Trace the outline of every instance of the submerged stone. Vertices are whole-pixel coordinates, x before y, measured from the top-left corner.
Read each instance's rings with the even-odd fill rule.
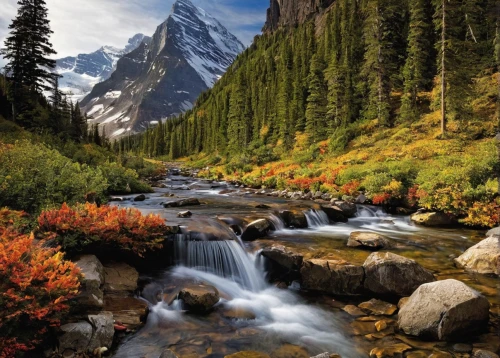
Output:
[[[397,311],[397,306],[394,305],[377,299],[372,299],[370,300],[362,303],[358,305],[358,307],[374,315],[385,315],[389,316],[393,314]]]

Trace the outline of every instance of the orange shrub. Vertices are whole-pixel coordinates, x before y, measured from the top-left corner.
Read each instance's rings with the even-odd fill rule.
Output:
[[[40,243],[34,242],[33,234],[29,235],[19,234],[12,230],[5,230],[0,236],[0,358],[14,357],[16,353],[33,349],[43,338],[49,326],[59,326],[59,319],[68,309],[67,301],[77,295],[80,283],[80,272],[76,265],[63,259],[63,254],[57,248],[49,249],[42,247]]]
[[[39,230],[47,240],[54,240],[57,244],[62,246],[63,250],[72,254],[82,251],[86,246],[101,246],[129,250],[142,257],[146,251],[160,248],[169,229],[165,224],[165,220],[157,215],[151,215],[143,216],[138,209],[123,209],[113,206],[103,206],[99,207],[95,204],[87,203],[70,207],[64,203],[59,210],[50,210],[42,212],[38,220]]]
[[[495,202],[487,203],[475,202],[472,208],[467,209],[467,217],[461,221],[468,225],[474,226],[491,227],[496,226],[500,224],[500,205]]]
[[[351,181],[342,186],[340,190],[342,194],[348,195],[350,196],[356,193],[359,188],[361,183],[357,180],[352,180],[354,181]]]

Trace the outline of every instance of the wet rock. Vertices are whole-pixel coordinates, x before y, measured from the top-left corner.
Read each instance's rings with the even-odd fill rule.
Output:
[[[101,312],[96,315],[89,315],[88,319],[93,328],[93,334],[90,341],[87,349],[92,351],[98,348],[102,347],[111,348],[113,342],[114,332],[114,318],[112,312]]]
[[[443,213],[437,212],[423,213],[417,212],[410,217],[412,221],[420,225],[434,227],[448,226],[452,225],[456,223],[455,219],[449,215]]]
[[[169,349],[163,351],[159,358],[179,358],[174,352]]]
[[[310,358],[340,358],[342,357],[338,354],[336,353],[329,353],[325,352],[325,353],[320,354],[316,356]]]
[[[490,351],[485,350],[481,349],[474,349],[473,352],[472,357],[475,358],[499,358],[499,356],[497,354]]]
[[[298,228],[306,228],[308,227],[307,220],[304,213],[300,211],[295,212],[287,210],[284,210],[279,213],[280,216],[283,221],[287,227]]]
[[[310,357],[306,350],[302,347],[290,344],[286,344],[271,353],[271,358],[308,358]]]
[[[458,338],[465,334],[469,335],[486,328],[489,318],[489,303],[486,298],[460,281],[449,279],[422,285],[413,293],[408,301],[399,312],[398,324],[401,330],[410,335],[441,340],[448,340]]]
[[[243,351],[241,352],[236,353],[229,355],[227,355],[223,358],[270,358],[270,356],[264,353],[255,351]]]
[[[185,206],[197,206],[201,205],[201,204],[198,199],[194,198],[187,198],[189,199],[184,199],[176,201],[171,201],[163,204],[164,208],[187,207]]]
[[[260,204],[255,207],[258,209],[270,209],[271,207],[265,204]]]
[[[364,194],[360,194],[356,199],[356,203],[359,204],[363,204],[365,203],[367,199],[365,195]]]
[[[110,197],[109,200],[111,202],[121,202],[125,200],[121,197]]]
[[[243,232],[241,238],[246,241],[252,241],[266,236],[270,231],[274,230],[274,225],[267,219],[259,219],[249,224]]]
[[[398,306],[397,304],[398,309],[400,309],[408,302],[409,298],[410,297],[405,297],[401,298],[398,302]]]
[[[434,351],[430,356],[429,354],[429,358],[453,358],[453,354],[452,356],[450,353],[442,351]]]
[[[321,199],[323,195],[324,194],[320,191],[316,191],[313,196],[313,199]]]
[[[370,300],[362,303],[358,305],[358,307],[374,315],[385,315],[389,316],[393,314],[397,311],[397,306],[394,305],[377,299],[372,299]]]
[[[379,347],[375,348],[370,351],[370,357],[373,358],[393,358],[391,357],[398,358],[403,357],[403,353],[407,351],[412,349],[412,347],[403,343],[398,343],[385,347]]]
[[[343,201],[333,201],[332,204],[333,205],[341,209],[343,213],[344,213],[346,217],[350,218],[354,217],[357,212],[357,208],[356,204],[342,200]]]
[[[136,202],[141,202],[146,200],[146,196],[143,194],[137,196],[132,200]]]
[[[290,270],[299,270],[302,265],[303,261],[303,255],[294,252],[290,250],[283,246],[273,245],[272,247],[263,249],[261,255],[269,259],[283,267]]]
[[[458,266],[462,267],[470,271],[482,274],[491,274],[500,275],[500,236],[491,236],[471,247],[455,260]]]
[[[81,292],[77,298],[78,304],[84,307],[100,309],[102,308],[104,303],[103,298],[104,269],[100,261],[93,255],[84,255],[76,258],[75,263],[80,269],[84,276],[81,285]]]
[[[182,211],[177,214],[177,217],[182,218],[189,218],[193,215],[192,212],[188,211]]]
[[[348,217],[344,212],[344,211],[337,206],[333,205],[330,206],[326,205],[322,205],[321,208],[326,214],[331,221],[338,222],[346,222],[348,221]]]
[[[104,269],[105,277],[104,291],[106,294],[123,295],[127,295],[133,293],[137,288],[137,283],[139,275],[136,269],[124,263],[110,263],[105,265]]]
[[[472,351],[472,345],[468,344],[461,343],[457,343],[452,346],[453,351],[459,353],[471,353]]]
[[[366,316],[366,313],[357,307],[353,305],[347,305],[342,309],[350,315],[355,317]]]
[[[375,324],[375,326],[378,332],[385,330],[388,326],[387,321],[383,320],[379,321],[378,320]]]
[[[142,325],[146,320],[149,310],[147,302],[131,297],[115,297],[111,296],[109,297],[105,297],[105,304],[104,309],[112,313],[115,321],[128,328],[129,329],[135,329]]]
[[[237,307],[232,307],[222,312],[223,316],[227,318],[233,319],[252,320],[256,318],[256,317],[255,313],[249,310],[243,308]]]
[[[90,323],[85,321],[79,322],[66,324],[60,327],[61,334],[58,339],[59,343],[59,351],[62,352],[66,350],[73,350],[79,352],[86,352],[89,346],[93,333],[93,328]]]
[[[352,329],[352,334],[356,336],[364,336],[375,333],[377,331],[374,322],[360,321],[355,321],[350,323],[350,325]]]
[[[430,354],[424,351],[414,351],[405,355],[405,358],[428,358],[429,355]]]
[[[219,301],[220,298],[218,290],[215,287],[207,285],[193,285],[183,288],[179,293],[179,299],[183,300],[186,307],[189,311],[203,313],[210,311]]]
[[[300,272],[302,280],[302,286],[307,289],[338,295],[356,295],[362,290],[364,275],[364,271],[362,267],[350,264],[348,262],[339,260],[320,260],[312,259],[304,262]]]
[[[366,277],[364,283],[364,287],[371,292],[381,295],[410,296],[421,284],[435,281],[434,276],[413,260],[391,253],[373,253],[368,257],[363,265]]]
[[[393,246],[390,240],[378,234],[370,232],[361,232],[357,231],[355,232],[351,232],[347,245],[348,247],[361,248],[361,249],[374,250],[387,249]]]
[[[495,227],[497,228],[494,228],[488,231],[486,235],[488,237],[497,236],[495,237],[500,237],[500,227]]]

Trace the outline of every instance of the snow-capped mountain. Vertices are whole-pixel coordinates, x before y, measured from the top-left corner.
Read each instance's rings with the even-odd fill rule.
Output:
[[[60,59],[56,61],[56,72],[63,76],[59,82],[61,90],[69,95],[72,99],[79,100],[89,93],[96,84],[109,78],[116,67],[118,60],[126,54],[134,50],[144,41],[149,41],[149,38],[140,33],[129,39],[127,46],[121,49],[110,46],[104,46],[92,53],[88,54],[80,54],[75,57],[68,57]]]
[[[150,125],[190,109],[200,94],[215,84],[240,52],[244,50],[243,44],[213,17],[202,9],[194,6],[189,0],[177,0],[167,21],[159,25],[150,42],[142,42],[139,47],[119,60],[115,71],[108,80],[96,85],[92,91],[82,102],[82,107],[93,119],[91,123],[105,124],[108,136],[114,137],[129,133],[142,131]]]

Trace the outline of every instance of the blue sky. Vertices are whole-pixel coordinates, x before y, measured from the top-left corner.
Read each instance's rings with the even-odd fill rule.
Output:
[[[122,47],[127,43],[127,39],[138,33],[152,35],[157,26],[167,18],[175,0],[85,0],[81,1],[69,0],[46,0],[53,32],[52,41],[55,49],[58,53],[57,57],[62,57],[95,51],[103,45]],[[215,17],[248,47],[255,35],[259,34],[264,23],[269,0],[190,0],[196,5],[201,7]],[[0,13],[0,48],[8,32],[8,26],[16,13],[17,5],[17,0],[1,0]],[[0,67],[4,64],[0,58]]]

